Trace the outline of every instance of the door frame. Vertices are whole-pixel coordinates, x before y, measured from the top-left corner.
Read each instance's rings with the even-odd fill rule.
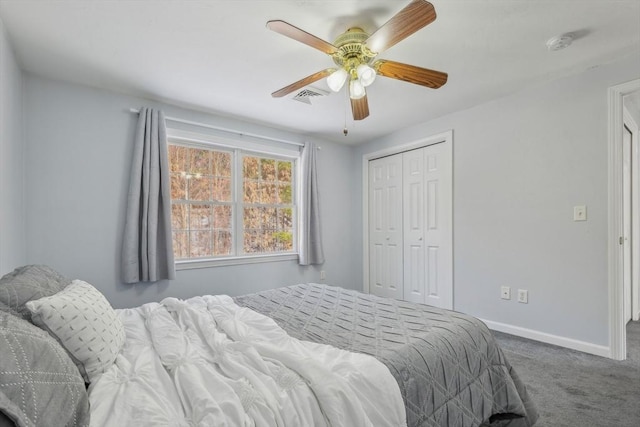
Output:
[[[373,152],[364,154],[362,158],[362,188],[363,202],[362,206],[363,212],[362,217],[363,229],[363,291],[369,294],[369,237],[368,233],[369,227],[368,211],[369,203],[369,161],[379,158],[401,153],[407,151],[420,148],[439,143],[444,143],[446,155],[451,161],[451,173],[453,178],[453,130],[449,130],[444,132],[420,139],[404,144],[387,148]],[[453,179],[452,181],[452,202],[451,217],[447,219],[451,225],[451,258],[452,262],[449,274],[451,279],[451,294],[450,298],[452,309],[454,304],[453,295],[453,285],[454,281],[453,270]]]
[[[610,87],[608,91],[608,209],[608,272],[609,318],[609,357],[616,360],[624,360],[626,356],[626,330],[623,312],[623,262],[622,246],[619,242],[623,230],[622,211],[622,152],[623,100],[624,96],[640,90],[640,78],[631,81]]]
[[[632,133],[630,161],[631,163],[631,212],[632,216],[631,221],[631,291],[630,295],[631,301],[631,320],[636,321],[640,320],[640,301],[639,297],[640,285],[640,183],[640,166],[639,127],[637,122],[631,115],[626,108],[623,108],[623,123]]]

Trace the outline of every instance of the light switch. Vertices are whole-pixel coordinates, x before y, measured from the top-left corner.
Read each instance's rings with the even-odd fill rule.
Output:
[[[587,219],[587,215],[586,206],[582,205],[583,206],[574,206],[574,212],[573,217],[574,221],[586,221]]]

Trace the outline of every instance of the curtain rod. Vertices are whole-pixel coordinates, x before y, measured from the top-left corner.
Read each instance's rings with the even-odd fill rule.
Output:
[[[249,133],[233,129],[216,126],[198,122],[186,120],[168,116],[165,116],[165,119],[171,121],[202,127],[234,134],[241,136],[247,136],[256,138],[266,140],[299,146],[304,146],[304,143],[275,138],[252,133]],[[131,113],[139,114],[140,110],[133,108],[129,108]]]

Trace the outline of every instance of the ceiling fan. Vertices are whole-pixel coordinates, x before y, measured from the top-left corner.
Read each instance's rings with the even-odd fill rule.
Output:
[[[445,84],[448,77],[446,73],[388,60],[382,59],[375,60],[376,56],[432,22],[437,18],[432,4],[424,0],[412,0],[408,5],[369,36],[362,28],[353,27],[337,37],[333,44],[329,43],[282,20],[273,20],[266,22],[269,29],[312,47],[331,56],[338,68],[328,68],[306,77],[272,93],[272,97],[281,97],[326,77],[327,83],[331,90],[338,92],[348,80],[349,94],[354,120],[361,120],[369,116],[369,110],[366,89],[375,79],[376,75],[387,77],[436,89]]]

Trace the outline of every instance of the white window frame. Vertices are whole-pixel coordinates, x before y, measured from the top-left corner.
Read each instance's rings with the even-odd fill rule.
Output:
[[[284,144],[266,144],[250,141],[237,141],[216,135],[188,131],[180,129],[167,128],[167,143],[189,147],[199,147],[233,152],[235,162],[232,172],[232,191],[235,200],[233,204],[235,213],[232,217],[232,229],[234,234],[232,242],[232,246],[234,255],[206,258],[181,259],[175,261],[176,270],[183,270],[258,263],[298,260],[298,222],[300,207],[299,199],[300,155],[299,147],[283,147]],[[293,230],[293,250],[286,252],[238,255],[244,244],[242,213],[237,211],[243,207],[241,182],[243,166],[242,162],[244,155],[253,156],[259,156],[293,162],[292,174]]]

